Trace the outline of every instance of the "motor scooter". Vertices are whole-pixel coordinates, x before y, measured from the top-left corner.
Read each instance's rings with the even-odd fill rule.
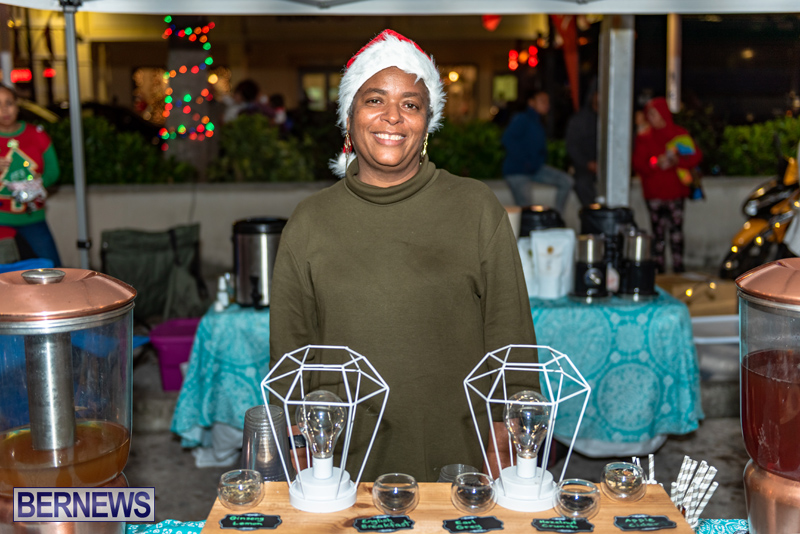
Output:
[[[800,207],[800,180],[797,159],[781,156],[778,175],[762,184],[748,196],[742,206],[742,211],[748,219],[732,239],[731,248],[721,263],[719,275],[724,279],[734,279],[751,269],[770,261],[795,255],[784,245],[784,238],[788,227]],[[780,155],[779,143],[777,147]]]

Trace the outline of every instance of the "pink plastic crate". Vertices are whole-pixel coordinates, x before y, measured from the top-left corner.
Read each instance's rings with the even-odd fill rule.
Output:
[[[162,386],[165,391],[180,390],[182,383],[182,375],[180,369],[180,364],[189,360],[194,337],[201,318],[186,318],[169,320],[153,328],[150,333],[150,339],[158,354],[162,381]]]

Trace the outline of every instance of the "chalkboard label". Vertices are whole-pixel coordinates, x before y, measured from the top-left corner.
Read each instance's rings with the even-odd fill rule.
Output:
[[[406,515],[374,515],[371,517],[361,517],[353,520],[353,526],[360,532],[393,532],[396,530],[414,529],[414,521]]]
[[[477,516],[465,516],[460,518],[451,520],[444,520],[443,527],[451,533],[481,533],[493,530],[503,530],[503,522],[494,516],[479,517]]]
[[[282,521],[280,516],[272,515],[266,515],[258,513],[248,513],[244,514],[230,514],[223,517],[220,522],[220,529],[231,529],[245,531],[264,529],[275,529]]]
[[[677,524],[669,519],[665,516],[651,516],[644,514],[636,514],[628,516],[615,516],[613,524],[623,531],[652,531],[666,529],[676,528]]]
[[[564,533],[593,532],[595,526],[584,519],[579,519],[558,517],[549,519],[534,519],[531,524],[539,531]]]

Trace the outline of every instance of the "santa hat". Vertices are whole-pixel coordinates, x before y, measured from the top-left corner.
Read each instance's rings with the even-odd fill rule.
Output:
[[[446,97],[440,75],[433,58],[427,55],[415,42],[392,30],[388,29],[382,32],[358,51],[348,62],[339,85],[338,110],[338,125],[344,134],[347,128],[347,121],[356,93],[366,81],[381,70],[391,67],[396,67],[407,73],[416,75],[418,80],[423,81],[429,93],[431,117],[428,126],[428,132],[433,132],[441,126],[444,105]],[[357,156],[346,148],[339,157],[330,161],[330,168],[339,178],[344,176],[348,164]]]

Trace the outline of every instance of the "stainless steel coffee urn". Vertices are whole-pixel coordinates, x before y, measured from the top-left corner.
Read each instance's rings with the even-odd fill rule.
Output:
[[[574,273],[574,282],[573,291],[570,296],[575,299],[580,299],[590,302],[594,299],[608,296],[606,281],[606,273],[607,265],[604,259],[605,255],[605,237],[601,235],[584,234],[578,236],[576,246],[576,257]]]
[[[234,223],[233,228],[234,256],[234,271],[236,294],[236,302],[242,306],[252,306],[259,309],[269,305],[270,299],[270,285],[275,258],[277,253],[280,236],[286,223],[286,219],[261,217],[243,219]]]
[[[620,269],[620,283],[619,294],[637,300],[654,298],[657,294],[655,287],[656,265],[651,258],[651,238],[648,233],[633,229],[623,234],[623,257]]]

